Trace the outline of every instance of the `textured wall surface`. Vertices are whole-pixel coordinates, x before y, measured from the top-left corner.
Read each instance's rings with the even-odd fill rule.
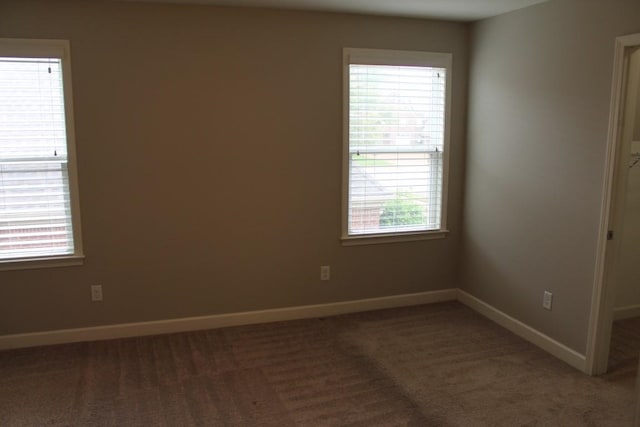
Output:
[[[470,74],[468,148],[465,197],[463,253],[464,259],[463,287],[470,293],[579,352],[585,352],[594,274],[604,172],[615,37],[640,31],[640,3],[636,0],[554,0],[481,22],[473,28]],[[554,306],[551,312],[542,309],[543,290],[554,292]]]
[[[468,24],[352,15],[97,1],[1,1],[0,6],[0,38],[67,38],[71,44],[81,210],[86,261],[82,267],[0,272],[0,335],[4,334],[234,312],[386,296],[454,287],[459,249],[467,95]],[[454,53],[449,225],[452,233],[444,240],[351,247],[340,246],[342,114],[342,49],[348,47],[416,50]],[[105,302],[90,304],[89,285],[103,284]],[[332,265],[332,281],[319,282],[319,265]]]

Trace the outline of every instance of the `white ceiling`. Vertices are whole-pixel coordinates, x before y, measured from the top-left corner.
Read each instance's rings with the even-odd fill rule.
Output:
[[[411,17],[445,19],[449,20],[470,21],[486,18],[515,10],[549,0],[127,0],[131,1],[141,1],[183,4],[204,4],[226,6],[273,8],[285,9],[342,12]]]

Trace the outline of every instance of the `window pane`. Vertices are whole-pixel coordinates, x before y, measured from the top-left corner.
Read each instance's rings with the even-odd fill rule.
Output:
[[[67,160],[66,131],[61,59],[37,58],[0,58],[0,259],[9,259],[72,254],[74,250],[69,191]]]
[[[350,235],[414,231],[436,230],[440,228],[445,110],[445,88],[446,68],[350,64],[349,69],[349,188],[348,231]]]

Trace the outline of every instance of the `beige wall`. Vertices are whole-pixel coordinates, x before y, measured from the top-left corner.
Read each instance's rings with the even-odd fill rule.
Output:
[[[465,227],[463,284],[467,291],[582,354],[585,350],[592,292],[604,170],[615,36],[640,32],[640,3],[636,0],[552,0],[526,9],[481,22],[473,28],[470,91],[470,112],[464,221]],[[541,305],[544,289],[554,293],[553,312],[545,311]]]
[[[466,112],[468,25],[456,23],[349,15],[90,1],[47,1],[3,0],[0,4],[0,37],[70,39],[71,46],[81,203],[86,262],[83,267],[0,272],[0,334],[172,318],[321,303],[393,295],[454,287],[459,247]],[[453,110],[449,218],[451,235],[443,240],[343,248],[338,241],[340,233],[342,101],[342,47],[380,48],[450,52],[454,53]],[[89,285],[104,285],[104,303],[89,303]],[[332,281],[319,282],[319,265],[331,264]]]
[[[633,139],[636,141],[640,141],[640,82],[638,85],[638,104],[636,110],[635,124],[634,133]],[[635,62],[635,70],[636,76],[640,81],[640,47],[632,55],[632,57]]]

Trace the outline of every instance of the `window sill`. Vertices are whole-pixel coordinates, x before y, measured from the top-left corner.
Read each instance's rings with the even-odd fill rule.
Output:
[[[416,232],[391,234],[375,234],[371,235],[343,236],[340,243],[344,246],[369,245],[374,244],[385,244],[438,239],[443,239],[448,235],[449,231],[447,230],[436,230],[438,231]]]
[[[84,255],[70,255],[68,256],[50,257],[13,259],[0,261],[0,271],[15,270],[24,270],[33,269],[52,268],[74,266],[82,265],[84,262]]]

